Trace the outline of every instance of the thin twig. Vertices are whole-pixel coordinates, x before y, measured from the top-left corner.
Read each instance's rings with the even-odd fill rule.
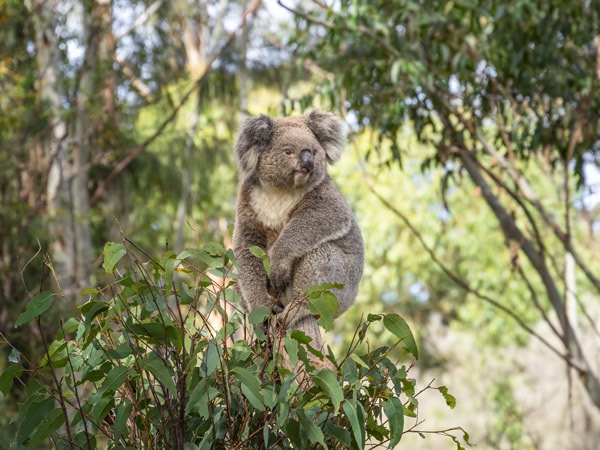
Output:
[[[514,311],[468,285],[464,280],[444,265],[437,256],[434,251],[424,240],[422,235],[402,212],[401,212],[377,192],[368,176],[365,173],[365,180],[368,188],[382,204],[402,220],[407,227],[416,238],[435,264],[457,285],[467,292],[488,303],[502,311],[518,323],[523,329],[536,338],[545,346],[571,366],[575,368],[580,372],[585,373],[585,369],[555,347],[526,323]]]

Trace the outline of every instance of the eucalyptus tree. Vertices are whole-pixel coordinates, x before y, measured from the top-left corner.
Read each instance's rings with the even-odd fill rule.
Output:
[[[600,274],[593,262],[599,250],[594,239],[599,221],[592,194],[594,188],[591,176],[600,163],[600,2],[593,0],[540,2],[458,1],[448,2],[407,0],[362,2],[338,1],[328,4],[317,2],[278,2],[296,15],[297,31],[292,44],[327,74],[318,92],[333,105],[354,116],[359,127],[372,127],[377,131],[381,148],[389,148],[389,162],[402,163],[408,141],[404,136],[407,125],[430,152],[422,156],[423,169],[438,167],[443,172],[441,204],[451,209],[444,201],[446,192],[467,189],[497,218],[497,226],[485,232],[501,235],[509,252],[504,266],[528,293],[518,300],[533,309],[555,335],[555,340],[543,342],[576,373],[591,402],[600,409],[600,371],[594,366],[578,331],[578,319],[589,316],[586,303],[600,294]],[[456,285],[507,313],[521,326],[543,339],[495,293],[470,285],[439,258],[439,249],[426,247],[431,256]],[[483,251],[486,235],[478,236]]]

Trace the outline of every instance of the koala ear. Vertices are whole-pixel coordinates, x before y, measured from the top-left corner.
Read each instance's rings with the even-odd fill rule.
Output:
[[[266,115],[262,115],[256,118],[247,118],[240,129],[235,147],[235,154],[238,164],[239,171],[242,179],[248,178],[255,170],[257,166],[261,149],[267,146],[271,140],[275,129],[275,121]]]
[[[307,124],[317,139],[324,148],[329,162],[333,163],[339,159],[345,146],[346,134],[345,125],[340,118],[329,112],[314,110],[304,116]]]

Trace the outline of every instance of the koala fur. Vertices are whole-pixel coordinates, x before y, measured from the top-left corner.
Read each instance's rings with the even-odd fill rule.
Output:
[[[342,283],[344,288],[333,291],[338,299],[340,315],[354,302],[363,270],[364,248],[361,232],[350,208],[327,172],[327,164],[338,160],[344,148],[345,136],[341,120],[329,112],[313,111],[302,116],[273,118],[264,115],[246,120],[239,133],[235,148],[240,181],[234,237],[234,251],[240,270],[238,285],[246,310],[250,311],[259,306],[269,306],[283,327],[302,330],[313,339],[312,344],[316,349],[322,346],[321,334],[315,317],[309,311],[304,293],[309,287],[324,283]],[[253,246],[261,247],[270,257],[271,271],[269,279],[260,259],[250,253],[248,249]]]

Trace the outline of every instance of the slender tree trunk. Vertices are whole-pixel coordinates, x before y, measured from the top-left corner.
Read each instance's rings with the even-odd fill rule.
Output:
[[[83,5],[83,42],[85,54],[76,95],[77,106],[74,124],[70,125],[63,114],[64,92],[61,77],[61,66],[57,16],[59,0],[35,0],[28,4],[36,19],[36,55],[40,73],[38,82],[39,98],[47,107],[51,132],[45,148],[45,155],[48,165],[48,176],[46,189],[47,201],[48,231],[51,242],[50,254],[59,288],[70,297],[75,298],[80,288],[90,283],[93,270],[94,255],[89,210],[89,170],[92,150],[99,131],[98,123],[106,123],[106,118],[114,108],[114,88],[111,77],[99,76],[103,64],[111,64],[114,44],[111,32],[112,0],[84,0]],[[97,108],[92,116],[93,104],[102,104],[104,108]]]
[[[70,172],[67,143],[68,125],[62,113],[61,103],[64,93],[60,78],[60,60],[58,44],[56,12],[59,0],[35,0],[28,4],[35,18],[36,58],[39,69],[38,88],[38,97],[48,112],[48,118],[50,125],[50,134],[44,149],[44,155],[48,165],[48,171],[46,187],[48,230],[51,244],[50,252],[60,289],[67,289],[76,279],[75,263],[72,250],[72,244],[74,239],[70,192]]]
[[[198,2],[198,11],[191,10],[186,0],[177,0],[172,4],[176,11],[176,15],[182,30],[182,41],[184,46],[187,62],[186,67],[191,79],[195,81],[205,73],[208,63],[208,55],[209,51],[208,44],[210,33],[207,21],[208,16],[207,5],[204,1]],[[190,208],[194,181],[193,172],[194,168],[188,164],[192,159],[193,153],[196,149],[195,138],[197,136],[202,112],[202,95],[199,85],[195,98],[195,104],[181,156],[181,188],[176,215],[175,234],[175,251],[180,252],[185,244],[185,236],[186,218]]]
[[[73,152],[73,176],[71,191],[73,205],[74,243],[74,256],[76,264],[76,273],[78,284],[82,286],[90,284],[93,268],[94,254],[90,220],[89,171],[92,150],[104,129],[103,125],[109,123],[109,116],[114,113],[114,79],[111,68],[114,51],[114,40],[112,34],[112,0],[85,0],[83,11],[83,41],[85,45],[85,54],[80,76],[80,84],[77,99],[77,114],[75,126],[75,139],[77,143]],[[89,118],[94,114],[94,122]]]

